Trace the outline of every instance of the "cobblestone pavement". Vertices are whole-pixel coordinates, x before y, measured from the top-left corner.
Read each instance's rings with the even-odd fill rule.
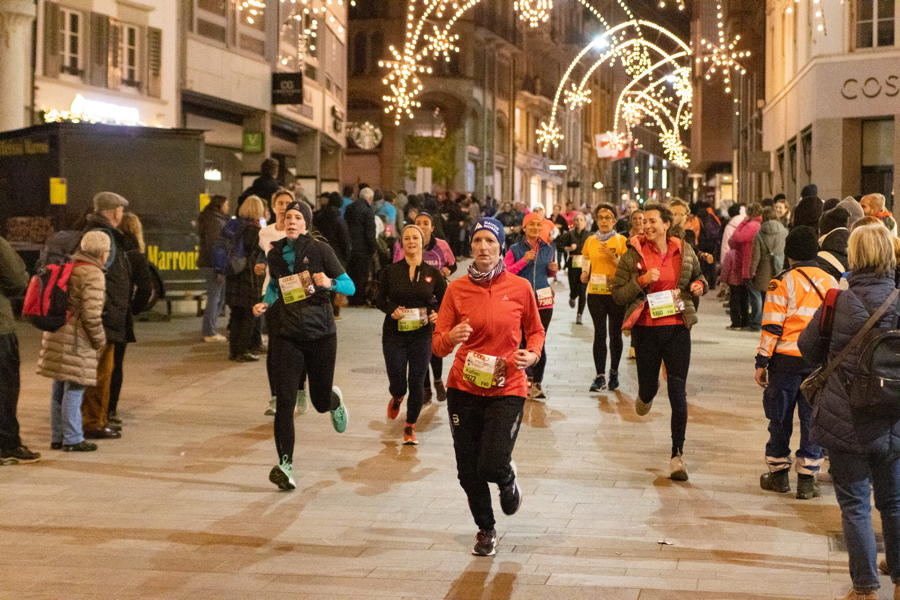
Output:
[[[840,535],[840,516],[829,484],[823,484],[823,498],[805,502],[759,490],[765,432],[759,391],[751,380],[756,335],[728,332],[722,307],[710,297],[702,303],[689,382],[690,414],[686,452],[691,481],[677,484],[667,479],[670,410],[662,395],[645,419],[632,411],[636,382],[633,361],[623,361],[621,392],[592,394],[591,327],[574,325],[574,312],[561,302],[549,330],[548,404],[528,403],[515,455],[526,500],[519,515],[499,518],[500,547],[493,559],[470,556],[474,527],[457,481],[446,412],[440,404],[426,408],[420,422],[419,447],[400,446],[401,423],[385,421],[386,385],[380,341],[381,314],[371,309],[347,309],[341,323],[337,377],[352,415],[347,434],[334,434],[326,414],[297,417],[296,492],[280,494],[266,479],[276,459],[270,417],[262,416],[268,396],[263,364],[228,363],[224,346],[199,342],[199,318],[138,324],[139,343],[129,347],[120,413],[126,422],[123,440],[102,441],[96,454],[65,454],[49,450],[49,381],[34,374],[38,340],[37,331],[22,325],[23,388],[19,411],[25,442],[45,454],[37,465],[0,468],[0,599],[274,598],[571,599],[633,600],[825,599],[845,592],[849,581]]]

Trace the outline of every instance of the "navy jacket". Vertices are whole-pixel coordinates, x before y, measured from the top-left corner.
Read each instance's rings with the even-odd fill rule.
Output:
[[[847,390],[855,384],[856,366],[861,348],[857,347],[832,373],[813,410],[812,436],[820,444],[831,451],[861,455],[870,454],[900,456],[900,420],[861,413],[850,408]],[[835,309],[831,344],[827,351],[827,357],[833,357],[844,348],[895,288],[893,276],[878,278],[873,272],[852,272],[849,278],[849,289],[840,293]],[[822,312],[821,306],[800,337],[798,344],[804,358],[815,364],[822,364],[826,355],[826,349],[822,347],[820,332]],[[888,309],[883,318],[876,327],[890,327],[897,311],[895,306]]]

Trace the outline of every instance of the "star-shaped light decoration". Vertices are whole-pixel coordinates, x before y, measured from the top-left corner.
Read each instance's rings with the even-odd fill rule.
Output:
[[[551,148],[558,148],[560,141],[564,138],[558,126],[544,121],[540,123],[536,133],[537,141],[544,153],[548,152]]]
[[[736,49],[741,36],[737,34],[732,42],[726,39],[723,17],[723,12],[721,0],[716,3],[718,38],[716,44],[705,39],[701,39],[701,54],[695,60],[705,68],[704,79],[708,81],[718,74],[722,75],[726,93],[731,93],[732,89],[733,77],[738,74],[742,75],[746,74],[746,68],[741,65],[739,60],[751,55],[751,51],[740,51]]]
[[[569,110],[574,110],[584,106],[591,102],[591,90],[587,88],[580,88],[573,83],[570,89],[566,90],[564,93],[564,102]]]
[[[536,28],[549,20],[553,5],[553,0],[516,0],[514,4],[514,10],[519,14],[519,18],[524,21],[532,28]]]

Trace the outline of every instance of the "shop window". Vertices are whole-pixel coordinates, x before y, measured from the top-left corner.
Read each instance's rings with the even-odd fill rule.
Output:
[[[228,17],[228,8],[229,0],[195,0],[195,26],[194,30],[197,34],[223,43],[227,43]]]
[[[59,44],[61,60],[61,72],[80,77],[83,73],[83,16],[81,12],[60,6],[59,11]]]
[[[895,0],[856,0],[856,48],[867,48],[893,46],[895,42],[895,17],[896,5]]]
[[[266,10],[265,3],[259,0],[244,0],[237,3],[238,9],[238,46],[243,50],[260,55],[265,55],[266,45],[265,32]]]

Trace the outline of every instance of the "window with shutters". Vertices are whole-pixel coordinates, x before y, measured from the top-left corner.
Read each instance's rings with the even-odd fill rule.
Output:
[[[141,32],[138,26],[123,23],[119,25],[119,50],[118,54],[121,60],[122,76],[122,84],[129,87],[141,89],[141,53],[140,36]]]
[[[61,59],[61,72],[80,78],[83,74],[84,46],[84,18],[82,13],[65,7],[59,7],[59,44]]]

